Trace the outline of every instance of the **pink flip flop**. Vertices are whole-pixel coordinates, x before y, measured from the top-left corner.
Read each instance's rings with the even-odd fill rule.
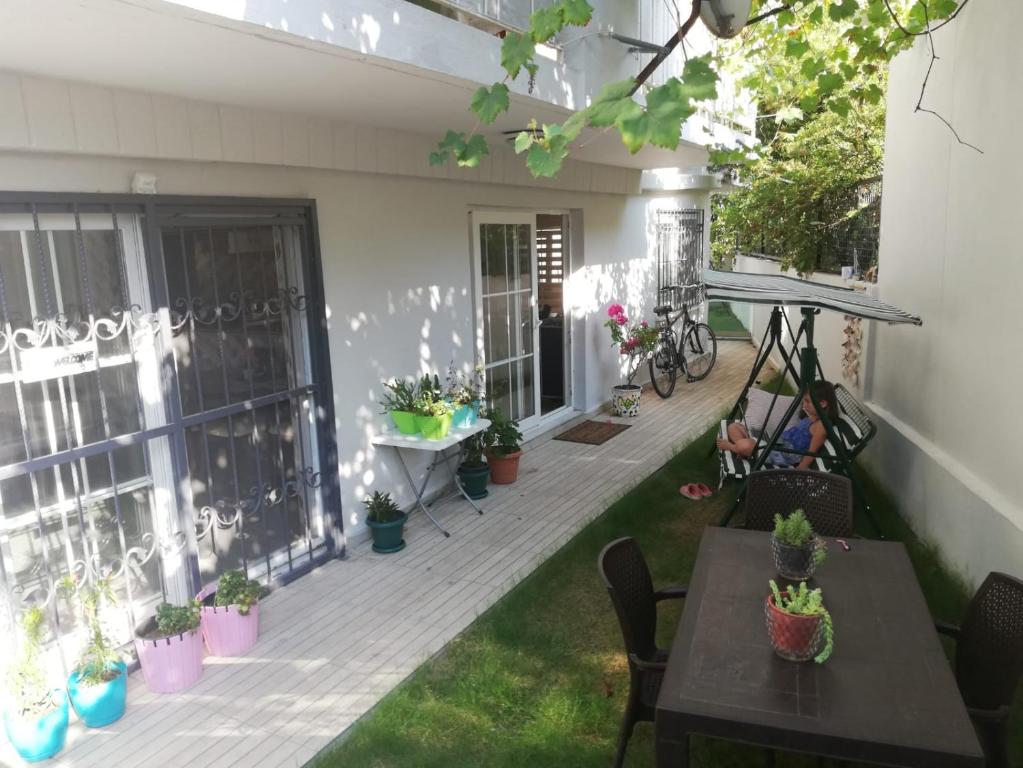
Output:
[[[695,484],[698,492],[700,493],[701,497],[705,498],[713,495],[714,491],[710,487],[705,484],[701,482]]]
[[[691,500],[701,500],[703,497],[699,490],[697,484],[689,483],[680,487],[679,492],[682,496]]]

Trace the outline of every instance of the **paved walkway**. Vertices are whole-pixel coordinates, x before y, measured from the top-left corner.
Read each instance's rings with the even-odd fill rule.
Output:
[[[305,765],[389,692],[628,489],[715,422],[736,397],[752,364],[755,350],[744,342],[726,342],[721,345],[717,367],[706,381],[692,385],[680,382],[673,397],[663,402],[653,393],[644,394],[641,415],[627,430],[599,447],[540,438],[527,446],[517,484],[494,487],[479,517],[462,501],[438,507],[438,515],[452,535],[447,540],[419,513],[406,528],[407,549],[396,555],[376,555],[366,543],[351,547],[346,560],[335,560],[271,594],[261,605],[261,639],[251,655],[238,659],[208,659],[203,680],[184,694],[160,696],[149,694],[138,673],[130,678],[127,716],[109,728],[87,732],[74,722],[65,751],[51,764],[78,768],[127,765],[270,768]],[[17,764],[6,743],[0,749],[0,765]]]

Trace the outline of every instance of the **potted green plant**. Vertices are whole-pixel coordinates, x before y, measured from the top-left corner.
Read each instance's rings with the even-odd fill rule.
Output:
[[[419,430],[427,440],[439,440],[447,436],[451,428],[454,410],[451,403],[446,401],[439,379],[436,375],[432,378],[427,375],[422,378],[417,389],[417,395],[414,406]]]
[[[617,349],[621,357],[627,358],[626,375],[626,384],[612,387],[612,404],[611,413],[615,416],[638,417],[642,388],[633,383],[641,364],[655,350],[659,337],[659,331],[645,321],[631,324],[621,304],[614,303],[609,306],[607,312],[608,318],[604,324],[609,331],[613,347]]]
[[[493,408],[488,411],[487,416],[491,423],[487,429],[486,446],[487,462],[491,470],[490,479],[494,484],[509,484],[515,482],[518,473],[519,463],[522,453],[520,443],[523,438],[519,430],[517,421],[505,418],[499,409]]]
[[[100,578],[91,583],[78,583],[70,577],[64,577],[59,586],[59,593],[68,598],[75,598],[87,635],[86,645],[68,680],[67,690],[72,706],[85,726],[92,728],[100,728],[119,720],[125,712],[127,689],[127,668],[123,659],[104,632],[100,615],[103,604],[117,601],[108,578]]]
[[[153,615],[137,627],[135,633],[135,646],[145,681],[149,690],[155,693],[171,693],[185,690],[201,678],[203,666],[202,635],[199,630],[201,622],[201,604],[199,600],[192,600],[184,605],[160,604]]]
[[[457,470],[458,479],[462,488],[471,499],[482,499],[488,495],[487,485],[490,477],[490,468],[484,459],[484,454],[488,447],[488,441],[491,436],[489,430],[482,430],[465,439],[462,443],[463,449],[463,459]]]
[[[223,657],[239,656],[250,650],[258,640],[259,612],[259,600],[263,587],[256,581],[248,579],[241,570],[229,570],[221,575],[215,587],[203,590],[197,597],[202,602],[201,623],[202,634],[211,655]]]
[[[773,558],[776,570],[780,576],[795,581],[807,579],[813,575],[816,569],[826,558],[826,542],[820,537],[816,536],[802,509],[798,509],[786,516],[775,514],[775,525],[771,540]]]
[[[415,408],[417,395],[415,383],[404,379],[396,379],[392,382],[388,382],[384,384],[386,391],[380,402],[382,413],[389,414],[396,428],[403,434],[417,434],[419,430]]]
[[[68,701],[64,692],[49,685],[41,658],[42,644],[45,628],[43,611],[36,606],[26,610],[20,617],[21,639],[18,655],[7,670],[6,685],[9,700],[3,712],[4,729],[10,742],[19,755],[28,762],[36,762],[50,758],[59,753],[65,743],[69,717]]]
[[[478,422],[483,389],[483,366],[476,365],[470,377],[465,376],[452,365],[449,367],[446,385],[446,398],[452,405],[454,409],[452,420],[453,428],[464,428],[473,426]]]
[[[798,589],[790,584],[785,591],[780,591],[775,581],[770,580],[771,594],[767,597],[766,616],[768,632],[771,644],[776,653],[783,658],[795,661],[806,661],[812,658],[818,663],[822,663],[830,657],[834,643],[832,618],[823,604],[823,595],[819,588],[809,590],[805,582],[801,582]]]
[[[367,510],[366,524],[371,530],[374,542],[373,550],[380,553],[391,553],[400,551],[406,546],[403,536],[403,527],[408,517],[407,513],[403,512],[391,498],[389,493],[382,493],[376,490],[371,496],[366,498],[363,502]]]

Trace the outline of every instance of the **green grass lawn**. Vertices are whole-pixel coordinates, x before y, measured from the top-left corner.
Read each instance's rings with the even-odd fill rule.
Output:
[[[634,536],[643,548],[658,587],[688,582],[703,527],[715,523],[732,500],[734,489],[699,502],[687,501],[676,492],[681,481],[701,481],[717,486],[716,459],[705,456],[713,433],[708,432],[618,501],[485,614],[439,655],[383,700],[320,765],[357,768],[429,766],[455,768],[543,766],[603,768],[610,764],[629,682],[618,623],[596,569],[597,554],[607,542],[625,535]],[[887,538],[905,541],[934,616],[959,621],[968,600],[962,585],[942,568],[934,552],[917,541],[880,490],[866,479],[874,511]],[[763,765],[763,752],[723,742],[694,739],[692,765],[719,768]],[[629,744],[627,766],[654,766],[653,725],[640,723]],[[671,605],[660,613],[660,645],[667,646],[678,622],[681,605]],[[816,758],[779,754],[777,766],[817,766]],[[1023,757],[1023,713],[1016,705],[1014,756]]]
[[[724,336],[749,336],[749,331],[742,324],[732,311],[729,302],[711,301],[708,306],[708,324],[716,334]]]

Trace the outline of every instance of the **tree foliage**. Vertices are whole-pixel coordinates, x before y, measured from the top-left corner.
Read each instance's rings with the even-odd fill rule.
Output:
[[[821,102],[820,73],[811,81],[799,77],[808,62],[823,62],[828,52],[840,49],[848,30],[829,16],[809,35],[742,42],[738,49],[753,49],[743,58],[749,70],[739,81],[759,95],[757,133],[759,142],[754,150],[716,153],[719,160],[738,162],[745,187],[718,201],[712,226],[713,259],[718,264],[729,261],[737,243],[781,258],[783,265],[807,274],[815,269],[820,243],[862,211],[851,192],[860,181],[878,176],[882,170],[886,68],[883,62],[876,66],[848,71],[835,90],[828,90],[826,103]],[[799,55],[791,54],[795,40]]]
[[[585,127],[617,131],[632,154],[648,144],[673,150],[678,146],[683,122],[694,113],[699,102],[716,98],[719,73],[739,56],[786,62],[785,66],[750,71],[742,80],[759,102],[785,99],[784,116],[800,118],[825,112],[844,118],[861,104],[878,105],[883,95],[883,75],[888,61],[920,36],[952,20],[959,6],[958,0],[790,0],[755,0],[753,14],[762,18],[741,33],[739,46],[722,46],[712,54],[687,60],[682,75],[653,88],[632,79],[606,84],[590,105],[559,124],[538,125],[535,120],[516,138],[515,147],[534,176],[554,177]],[[526,33],[509,32],[502,41],[501,64],[507,74],[502,82],[477,90],[469,107],[478,119],[477,127],[469,132],[449,131],[429,158],[435,166],[453,160],[462,167],[477,167],[490,150],[479,128],[492,123],[510,107],[508,83],[523,75],[533,78],[537,72],[536,45],[548,42],[568,27],[589,25],[594,11],[586,0],[560,0],[533,13]],[[721,150],[714,156],[717,163],[747,163],[756,160],[757,154],[735,147]],[[834,45],[819,46],[821,31],[834,40]]]

